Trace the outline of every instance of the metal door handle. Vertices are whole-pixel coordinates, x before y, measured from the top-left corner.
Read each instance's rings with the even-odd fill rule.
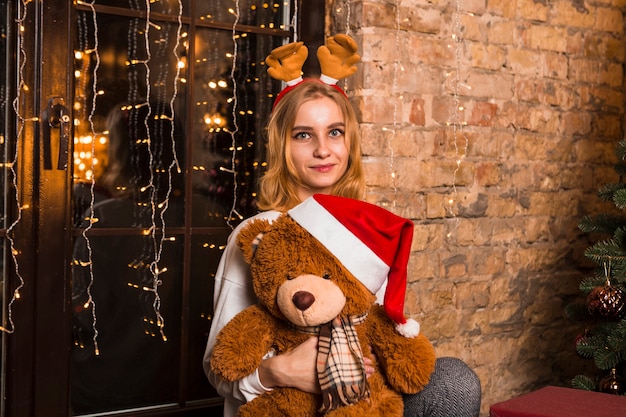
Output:
[[[51,146],[51,129],[59,129],[59,152],[57,166],[57,170],[67,170],[71,122],[70,112],[66,106],[62,97],[55,96],[49,99],[47,108],[44,112],[44,123],[43,127],[44,139],[43,149],[44,157],[44,169],[52,169]]]

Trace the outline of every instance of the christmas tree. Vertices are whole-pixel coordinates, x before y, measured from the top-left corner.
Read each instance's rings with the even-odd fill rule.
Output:
[[[619,183],[606,185],[600,189],[599,196],[604,201],[613,203],[616,209],[611,212],[592,216],[586,216],[580,221],[579,228],[584,232],[599,234],[603,238],[585,250],[585,256],[597,265],[592,276],[582,279],[579,288],[586,297],[586,302],[569,305],[567,309],[568,316],[585,322],[587,326],[584,332],[576,339],[576,351],[580,357],[592,359],[599,372],[597,376],[577,375],[571,384],[576,388],[622,395],[626,394],[626,201],[626,184],[623,180],[626,174],[626,141],[622,141],[618,144],[616,152],[618,161],[615,166],[615,170],[619,177]]]

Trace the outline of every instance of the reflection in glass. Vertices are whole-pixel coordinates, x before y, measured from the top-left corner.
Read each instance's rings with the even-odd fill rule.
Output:
[[[224,0],[220,1],[201,1],[196,4],[197,12],[202,22],[224,22],[232,25],[236,20],[239,25],[245,25],[257,27],[265,29],[277,29],[286,30],[284,22],[286,21],[285,16],[289,9],[289,2],[282,0],[270,1],[248,0],[242,0],[237,2],[232,0]]]
[[[178,24],[162,22],[149,32],[149,40],[145,40],[145,24],[139,18],[122,18],[112,15],[98,14],[95,28],[89,12],[78,12],[78,43],[75,53],[75,124],[74,154],[75,204],[74,211],[78,221],[91,204],[110,197],[132,198],[137,204],[135,227],[146,227],[146,222],[151,222],[152,208],[156,208],[155,217],[160,217],[161,211],[165,209],[164,199],[172,194],[182,200],[182,156],[184,116],[184,67],[179,65],[186,52],[186,43],[178,35]],[[106,36],[94,37],[98,27],[106,29]]]
[[[264,167],[265,150],[262,127],[266,124],[273,101],[272,93],[279,87],[276,81],[267,76],[264,61],[267,52],[281,44],[281,38],[267,36],[243,34],[237,37],[237,54],[236,59],[239,64],[232,75],[231,70],[233,43],[232,36],[229,32],[205,29],[197,32],[195,43],[196,57],[194,71],[197,80],[193,92],[194,111],[192,167],[192,181],[195,191],[215,201],[215,205],[233,209],[231,220],[235,222],[256,212],[255,191],[256,182]],[[233,99],[233,88],[237,92]],[[199,219],[194,219],[195,226]],[[235,190],[237,195],[233,198]]]
[[[148,0],[150,1],[143,0],[139,1],[135,0],[96,0],[92,2],[96,5],[110,6],[115,7],[124,8],[132,10],[145,11],[147,4],[150,8],[150,13],[157,13],[173,15],[178,15],[179,11],[179,0]],[[183,9],[183,13],[187,13],[189,9],[189,0],[182,0]],[[219,1],[216,3],[220,3],[223,1]]]

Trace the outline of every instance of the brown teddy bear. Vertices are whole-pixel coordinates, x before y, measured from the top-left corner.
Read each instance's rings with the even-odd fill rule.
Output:
[[[282,354],[296,347],[314,334],[318,335],[318,374],[322,395],[313,395],[291,388],[275,388],[240,407],[239,416],[302,416],[391,417],[404,415],[401,393],[417,393],[427,384],[435,363],[434,349],[415,321],[405,319],[403,312],[407,267],[413,230],[413,223],[372,204],[341,197],[316,194],[271,223],[265,220],[255,220],[240,231],[237,242],[251,268],[253,288],[259,303],[243,310],[219,332],[210,362],[212,370],[224,380],[235,381],[256,371],[267,352]],[[375,360],[376,372],[367,378],[363,363],[364,356]],[[375,293],[385,284],[385,306],[377,305]]]

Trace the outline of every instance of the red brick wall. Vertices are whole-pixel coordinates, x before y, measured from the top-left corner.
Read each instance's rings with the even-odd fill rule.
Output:
[[[368,188],[367,199],[415,221],[416,227],[406,308],[436,345],[439,356],[459,356],[477,371],[483,385],[483,415],[491,404],[548,384],[568,386],[572,376],[589,364],[575,355],[572,342],[584,328],[563,318],[564,305],[579,295],[577,287],[588,265],[582,253],[590,242],[576,227],[583,214],[609,210],[597,198],[598,187],[617,179],[612,167],[615,144],[623,138],[624,116],[625,0],[456,0],[329,1],[329,32],[346,32],[349,17],[349,33],[358,40],[363,58],[357,75],[345,84],[360,115]]]

